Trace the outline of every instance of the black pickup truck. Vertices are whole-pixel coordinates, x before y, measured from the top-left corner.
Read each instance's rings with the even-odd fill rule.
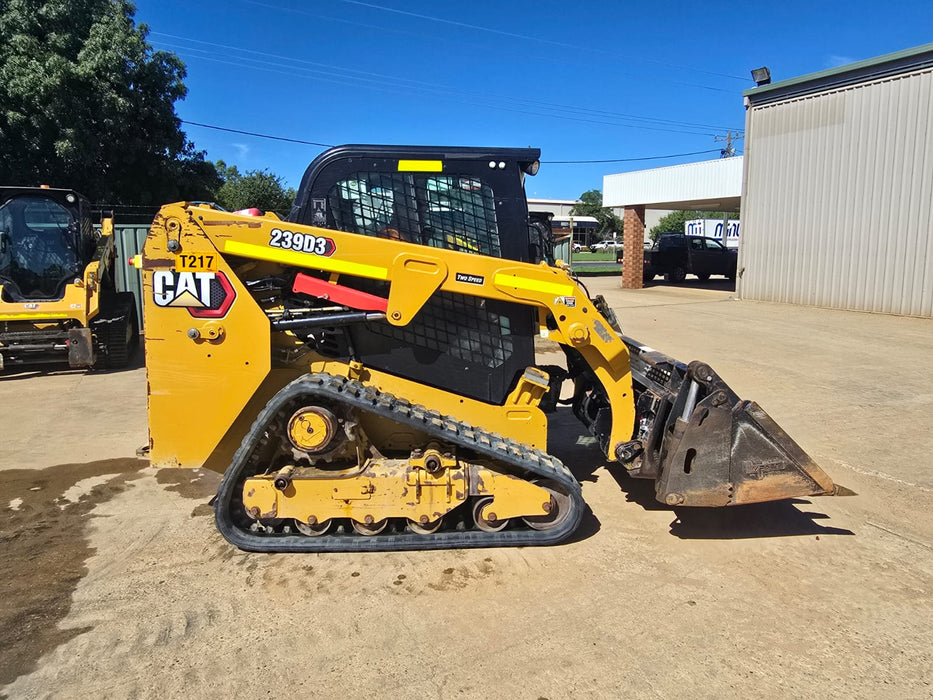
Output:
[[[721,243],[711,238],[674,233],[663,233],[650,249],[644,252],[643,281],[652,281],[658,275],[664,275],[668,282],[682,282],[688,274],[694,274],[702,281],[708,280],[711,275],[723,275],[730,279],[735,279],[737,266],[737,250],[725,248]]]

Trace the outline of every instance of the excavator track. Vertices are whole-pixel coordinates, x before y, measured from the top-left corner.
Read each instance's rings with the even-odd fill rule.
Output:
[[[292,382],[276,394],[263,409],[242,442],[222,480],[215,502],[215,518],[218,529],[230,543],[244,550],[260,552],[391,551],[555,544],[566,538],[578,527],[585,507],[579,483],[560,461],[547,453],[481,428],[476,427],[351,379],[321,373],[306,375]],[[479,529],[465,507],[450,513],[458,517],[445,518],[445,527],[431,534],[414,533],[406,527],[404,519],[391,519],[388,527],[377,535],[363,535],[351,528],[349,522],[340,524],[324,535],[314,537],[294,532],[290,526],[280,523],[261,523],[249,517],[243,505],[243,486],[246,479],[268,471],[263,455],[270,442],[281,437],[281,426],[295,403],[311,400],[324,402],[394,421],[496,465],[494,469],[528,480],[546,480],[559,486],[566,498],[559,521],[551,529],[535,529],[515,519],[503,531],[491,532]]]

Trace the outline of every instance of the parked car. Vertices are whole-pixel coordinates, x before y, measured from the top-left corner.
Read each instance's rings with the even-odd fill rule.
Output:
[[[730,279],[735,279],[737,266],[737,250],[726,248],[716,240],[711,238],[674,233],[663,233],[651,249],[644,253],[643,279],[647,282],[654,279],[655,275],[664,275],[669,282],[682,282],[688,274],[694,274],[702,281],[708,280],[711,275],[723,275]]]
[[[589,251],[596,252],[605,250],[609,250],[622,247],[622,241],[608,240],[603,240],[591,245]]]
[[[580,252],[583,250],[583,246],[579,243],[574,242],[571,247],[572,248],[572,252]]]

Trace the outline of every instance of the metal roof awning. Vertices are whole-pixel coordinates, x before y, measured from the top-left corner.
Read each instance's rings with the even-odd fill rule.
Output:
[[[555,216],[552,220],[552,225],[565,224],[569,227],[571,218],[575,227],[593,227],[598,225],[598,219],[595,217],[583,215],[563,215],[561,216]]]
[[[740,209],[742,187],[743,156],[727,158],[603,176],[603,205],[608,207],[644,206],[648,209],[732,211]]]

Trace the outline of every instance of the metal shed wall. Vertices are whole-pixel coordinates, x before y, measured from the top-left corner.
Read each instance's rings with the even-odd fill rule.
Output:
[[[140,271],[127,263],[130,258],[141,253],[148,231],[148,226],[121,224],[117,223],[114,228],[115,241],[117,252],[117,262],[115,280],[118,291],[130,291],[134,293],[137,309],[137,316],[140,328],[143,328],[142,297],[142,283]]]
[[[933,69],[927,68],[850,85],[750,106],[746,116],[745,177],[742,212],[743,230],[739,266],[743,271],[737,292],[741,298],[794,303],[844,309],[933,317]]]

